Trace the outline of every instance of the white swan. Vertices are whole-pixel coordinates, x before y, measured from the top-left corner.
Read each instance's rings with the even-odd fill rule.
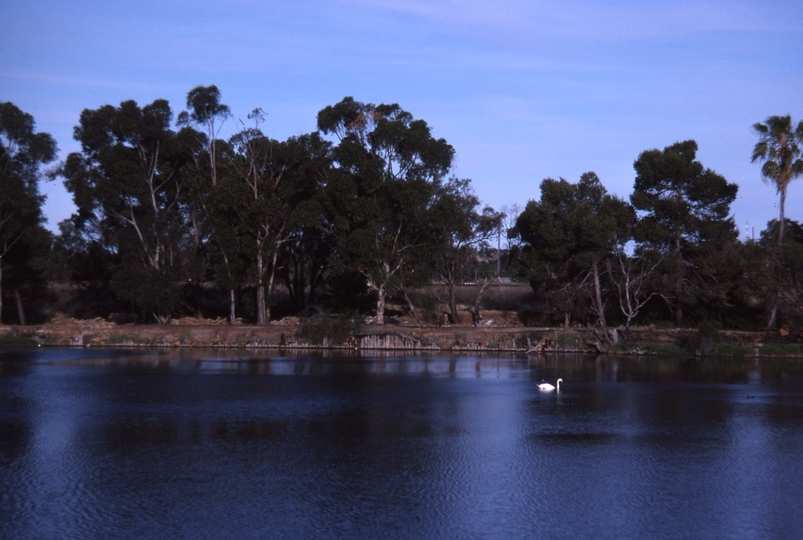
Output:
[[[539,390],[542,391],[551,391],[555,390],[560,391],[560,383],[564,381],[563,380],[559,378],[556,382],[557,387],[549,383],[542,383],[538,385]]]

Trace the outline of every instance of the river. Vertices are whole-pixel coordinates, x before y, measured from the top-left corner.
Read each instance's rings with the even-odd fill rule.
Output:
[[[272,351],[42,349],[28,350],[0,349],[0,539],[164,538],[597,538],[625,539],[728,538],[803,538],[803,361],[629,358],[580,356],[512,357],[387,356],[383,357],[281,356]],[[561,393],[538,391],[537,383],[562,378]]]

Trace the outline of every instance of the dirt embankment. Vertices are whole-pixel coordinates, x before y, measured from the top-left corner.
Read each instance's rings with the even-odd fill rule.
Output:
[[[117,324],[99,319],[87,321],[63,318],[40,326],[0,326],[0,336],[26,337],[46,346],[107,347],[111,346],[260,348],[291,349],[339,348],[460,352],[476,351],[491,352],[542,352],[559,351],[655,353],[664,350],[668,353],[694,349],[699,340],[696,330],[648,328],[632,328],[625,343],[623,332],[614,330],[604,337],[598,329],[580,328],[544,328],[496,325],[483,327],[460,326],[417,326],[405,321],[387,325],[357,325],[347,335],[336,338],[304,338],[297,320],[292,318],[265,326],[229,325],[221,320],[182,319],[166,325],[132,324]],[[778,335],[761,332],[736,332],[724,331],[718,337],[718,341],[739,347],[742,355],[750,353]]]

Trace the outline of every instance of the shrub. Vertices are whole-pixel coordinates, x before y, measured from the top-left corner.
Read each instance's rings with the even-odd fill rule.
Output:
[[[803,344],[768,343],[761,347],[760,352],[760,356],[774,356],[797,357],[803,357]]]
[[[419,304],[422,319],[429,324],[439,324],[441,321],[437,314],[437,299],[435,295],[431,294],[425,294],[420,297]]]
[[[8,335],[3,335],[5,336],[0,336],[0,347],[38,347],[39,345],[36,341],[28,337]]]
[[[316,315],[305,320],[298,330],[298,337],[309,341],[316,344],[322,344],[325,338],[336,344],[343,343],[356,334],[362,324],[358,319],[348,315],[338,315],[334,316]]]

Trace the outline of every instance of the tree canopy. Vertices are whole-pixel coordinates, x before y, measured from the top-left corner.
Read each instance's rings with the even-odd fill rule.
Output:
[[[48,174],[61,176],[78,209],[56,238],[42,227],[41,167],[55,158],[56,146],[51,136],[35,132],[33,118],[9,103],[0,103],[0,315],[5,297],[16,300],[18,321],[25,321],[23,305],[41,296],[36,288],[47,279],[71,280],[93,298],[90,317],[114,310],[134,311],[142,318],[164,322],[183,314],[225,314],[232,325],[242,318],[262,325],[285,314],[308,315],[329,312],[372,314],[378,324],[403,310],[421,322],[416,303],[430,322],[461,323],[461,310],[470,312],[477,325],[484,290],[502,276],[529,282],[533,291],[518,316],[533,322],[596,325],[615,340],[611,325],[672,319],[677,326],[710,322],[753,328],[761,317],[803,323],[799,225],[783,217],[786,188],[802,173],[803,122],[795,126],[789,117],[771,117],[753,126],[758,138],[752,156],[781,194],[781,219],[770,223],[759,241],[739,242],[730,209],[738,187],[696,160],[697,144],[689,140],[642,152],[634,162],[634,184],[628,202],[609,193],[594,172],[584,173],[576,183],[548,178],[540,182],[540,198],[529,201],[524,211],[501,212],[480,204],[469,179],[454,176],[455,149],[424,121],[396,104],[372,104],[347,97],[318,111],[316,131],[279,140],[270,136],[265,112],[256,107],[236,131],[221,135],[221,127],[233,116],[216,85],[194,87],[186,94],[185,109],[176,116],[163,98],[143,106],[132,100],[82,111],[73,135],[81,146]],[[501,248],[502,228],[508,228],[508,247]]]
[[[17,300],[18,316],[21,323],[25,322],[18,286],[42,271],[35,263],[49,248],[49,235],[42,226],[44,219],[42,208],[45,199],[39,190],[39,183],[42,178],[42,166],[55,159],[57,148],[55,140],[48,133],[36,133],[34,118],[9,102],[0,102],[0,317],[2,317],[3,299],[3,280],[8,281],[10,275],[16,281],[15,296]]]

